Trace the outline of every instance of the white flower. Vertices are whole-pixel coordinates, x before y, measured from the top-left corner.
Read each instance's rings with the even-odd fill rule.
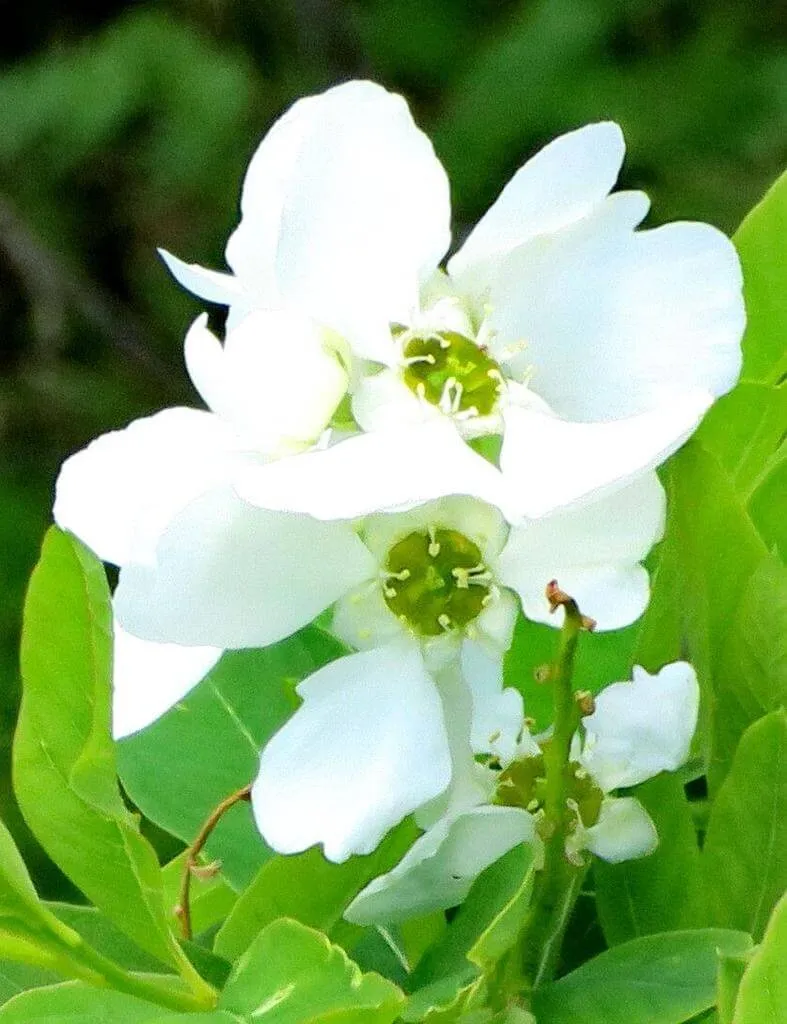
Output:
[[[509,527],[496,509],[470,498],[446,498],[401,514],[378,514],[358,523],[358,531],[376,566],[369,578],[340,598],[334,606],[333,632],[361,652],[338,660],[300,684],[301,707],[264,750],[253,799],[258,825],[266,841],[277,851],[291,854],[321,841],[330,860],[373,850],[384,833],[416,808],[424,825],[483,801],[472,759],[474,753],[489,753],[504,761],[520,749],[523,720],[521,696],[502,687],[502,658],[511,641],[519,594],[528,613],[544,621],[550,620],[544,589],[555,571],[577,583],[604,630],[632,621],[647,603],[647,576],[637,562],[660,530],[664,495],[654,475],[649,475],[599,503],[549,517],[524,527]],[[597,547],[603,562],[585,564]]]
[[[595,713],[584,720],[585,741],[576,738],[572,752],[573,771],[568,805],[575,815],[575,828],[567,842],[567,856],[578,861],[584,849],[612,863],[644,856],[654,851],[659,838],[648,814],[637,798],[608,796],[613,789],[635,785],[663,771],[675,770],[686,760],[697,719],[699,693],[694,671],[687,663],[668,664],[655,677],[636,667],[633,682],[613,683],[597,696]],[[500,731],[520,739],[510,759],[501,761],[496,781],[491,770],[480,785],[486,790],[483,800],[458,800],[419,838],[396,867],[369,883],[344,912],[347,919],[359,924],[391,923],[461,903],[480,872],[520,842],[533,844],[537,865],[541,859],[541,841],[538,831],[543,784],[540,749],[524,727],[520,706],[519,720],[506,713]],[[498,706],[506,692],[497,690]]]
[[[348,385],[345,367],[310,321],[297,314],[257,311],[229,333],[223,346],[208,330],[203,316],[194,322],[185,339],[186,361],[193,380],[212,412],[176,407],[136,421],[123,430],[105,434],[66,461],[59,476],[53,515],[60,526],[75,533],[101,558],[122,568],[117,614],[122,621],[127,579],[154,577],[161,558],[164,573],[176,574],[183,561],[186,577],[199,577],[199,591],[178,595],[178,627],[169,632],[165,621],[145,635],[116,625],[114,732],[120,737],[146,725],[184,695],[216,661],[222,647],[274,642],[295,630],[368,573],[368,554],[356,536],[312,519],[250,508],[236,496],[231,483],[248,466],[311,446],[319,440]],[[242,616],[257,593],[278,585],[293,595],[295,610],[281,600],[267,610],[266,620],[251,629]],[[321,549],[322,559],[307,575],[292,565],[292,544],[297,558],[301,547]],[[199,626],[216,613],[222,622],[218,645]],[[260,330],[274,332],[281,345],[262,350],[257,343]]]
[[[232,321],[259,307],[296,310],[343,338],[354,356],[352,389],[354,416],[369,436],[349,437],[334,448],[257,469],[243,485],[243,495],[265,507],[348,519],[370,511],[365,480],[388,469],[384,508],[399,508],[453,493],[469,493],[500,505],[509,518],[534,517],[608,490],[662,461],[686,439],[715,398],[729,390],[738,376],[744,316],[739,262],[730,241],[709,225],[683,222],[636,232],[649,204],[642,192],[611,193],[623,159],[624,143],[617,124],[592,124],[557,139],[521,167],[442,272],[438,267],[450,244],[448,182],[428,140],[416,127],[402,99],[369,82],[350,82],[296,103],[274,126],[253,157],[243,186],[240,223],[226,247],[232,275],[209,271],[163,254],[175,277],[200,296],[230,305]],[[471,475],[467,464],[484,462],[465,442],[485,434],[502,434],[499,468],[481,465]],[[409,460],[420,431],[421,463],[435,470],[400,474],[395,469]],[[333,487],[328,492],[310,487],[319,460],[327,459]],[[261,331],[260,346],[276,343]]]
[[[583,822],[580,812],[577,816],[577,829],[572,838],[571,851],[577,853],[584,848],[612,863],[647,855],[657,847],[658,837],[654,824],[638,800],[631,797],[616,798],[607,796],[612,790],[636,785],[664,771],[676,771],[688,757],[699,709],[699,688],[693,667],[684,661],[666,665],[654,676],[635,665],[632,681],[610,684],[595,698],[595,712],[583,720],[584,740],[574,745],[577,760],[603,794],[598,820],[588,827]]]

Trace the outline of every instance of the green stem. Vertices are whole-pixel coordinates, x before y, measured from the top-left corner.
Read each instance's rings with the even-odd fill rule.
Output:
[[[55,915],[44,912],[39,923],[43,926],[37,934],[16,935],[9,929],[7,934],[14,939],[3,952],[5,957],[48,968],[67,977],[77,979],[100,988],[111,988],[170,1009],[182,1011],[195,1011],[212,1009],[217,1003],[217,993],[196,971],[189,961],[189,971],[181,970],[181,977],[134,974],[127,971],[92,947],[77,932],[60,921]],[[177,987],[184,983],[189,985],[190,989]],[[178,946],[183,961],[187,959]]]
[[[557,658],[550,675],[553,687],[554,719],[552,736],[542,745],[546,778],[542,830],[545,837],[544,863],[529,914],[518,943],[520,988],[528,999],[530,992],[553,976],[558,963],[562,941],[569,918],[579,893],[586,868],[568,861],[566,850],[570,818],[566,813],[567,775],[572,739],[580,723],[581,713],[572,688],[574,661],[580,632],[589,626],[574,602],[555,588],[552,592],[553,604],[564,608],[565,615]]]

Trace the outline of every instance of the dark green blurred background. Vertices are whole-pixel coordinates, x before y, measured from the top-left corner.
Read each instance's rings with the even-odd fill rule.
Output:
[[[225,238],[235,221],[239,184],[249,155],[272,120],[297,97],[350,77],[369,76],[406,94],[452,179],[457,233],[473,221],[526,156],[556,133],[607,116],[623,124],[629,147],[624,183],[648,189],[654,202],[653,222],[678,218],[706,219],[730,232],[787,161],[787,4],[665,0],[279,0],[181,0],[104,4],[100,17],[85,0],[25,0],[0,39],[0,527],[0,811],[20,837],[23,830],[11,803],[8,770],[10,740],[18,695],[16,647],[23,590],[51,509],[52,485],[61,459],[97,433],[176,401],[195,402],[180,359],[182,335],[198,306],[171,281],[154,253],[160,243],[185,258],[220,268]],[[62,895],[61,883],[28,839],[21,839],[45,895]]]

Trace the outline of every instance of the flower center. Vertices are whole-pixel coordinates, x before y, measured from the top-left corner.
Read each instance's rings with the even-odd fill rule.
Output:
[[[457,332],[443,331],[426,336],[414,336],[404,346],[405,371],[404,379],[409,388],[420,397],[441,408],[444,413],[485,416],[492,413],[503,388],[503,377],[497,362],[472,340]]]
[[[523,808],[533,813],[542,808],[546,795],[546,782],[543,756],[535,756],[516,761],[500,772],[494,802],[499,805]],[[566,798],[574,803],[584,826],[588,829],[597,823],[604,794],[580,763],[572,760],[565,769]]]
[[[456,530],[431,527],[426,531],[415,531],[396,543],[389,551],[384,570],[383,594],[388,607],[412,630],[420,635],[435,636],[465,626],[478,616],[490,599],[491,575],[483,563],[479,546]]]

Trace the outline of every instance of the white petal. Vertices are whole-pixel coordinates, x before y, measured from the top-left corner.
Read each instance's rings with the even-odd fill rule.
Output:
[[[471,691],[473,708],[472,735],[472,749],[476,754],[492,753],[504,766],[511,762],[517,753],[519,738],[524,727],[523,701],[520,692],[512,688],[503,688],[503,659],[491,657],[475,643],[465,642],[462,652],[462,669]]]
[[[469,495],[499,506],[503,495],[501,475],[498,470],[464,443],[450,422],[439,420],[400,430],[357,435],[323,450],[309,452],[246,470],[237,480],[237,490],[247,501],[264,508],[305,512],[322,519],[352,519],[377,512],[398,511],[448,495]]]
[[[336,602],[332,622],[332,631],[348,646],[361,650],[369,649],[387,643],[403,633],[404,627],[385,601],[382,590],[382,581],[376,577],[344,595]]]
[[[737,381],[741,363],[740,342],[745,324],[740,264],[732,243],[720,232],[705,224],[677,223],[637,233],[621,222],[621,206],[608,200],[593,217],[548,240],[538,240],[511,254],[491,289],[492,322],[501,345],[523,340],[527,343],[512,367],[520,372],[527,370],[533,388],[561,418],[583,421],[616,420],[663,408],[695,390],[719,397]]]
[[[297,314],[280,311],[254,311],[229,332],[223,346],[207,328],[207,319],[204,315],[195,321],[186,337],[185,352],[187,367],[195,385],[213,411],[232,424],[255,449],[265,454],[283,454],[311,444],[322,434],[347,388],[348,376],[337,356],[328,350],[322,333],[313,322]]]
[[[370,516],[364,523],[363,531],[364,541],[380,562],[384,562],[391,547],[413,531],[425,531],[431,526],[453,529],[474,541],[481,550],[482,560],[494,564],[508,537],[508,526],[497,508],[489,504],[469,497],[451,496],[420,505],[403,513]]]
[[[468,811],[452,819],[443,819],[418,839],[398,865],[388,873],[373,880],[353,901],[345,912],[345,919],[360,925],[394,923],[460,904],[466,897],[475,879],[489,866],[515,846],[533,841],[535,834],[533,817],[525,811],[514,808],[485,806]]]
[[[231,475],[238,461],[232,450],[238,443],[232,431],[213,414],[176,407],[131,423],[127,428],[103,435],[65,461],[57,482],[54,517],[59,526],[76,534],[102,559],[121,566],[132,559],[149,560],[159,536],[174,516],[189,502]]]
[[[634,667],[633,681],[612,683],[597,696],[595,713],[584,719],[585,735],[582,763],[605,791],[635,785],[663,771],[674,771],[686,761],[696,726],[699,704],[699,688],[694,670],[687,662],[677,662],[665,666],[657,675],[651,676],[642,668]]]
[[[114,739],[121,739],[145,728],[176,704],[207,675],[223,653],[220,647],[187,647],[174,644],[151,643],[127,633],[115,619],[114,628],[112,729]]]
[[[214,271],[193,263],[186,263],[162,248],[157,251],[175,279],[189,291],[207,301],[223,305],[229,305],[243,300],[243,286],[233,275]]]
[[[510,647],[519,611],[519,603],[513,592],[505,588],[497,588],[492,598],[468,629],[468,635],[495,656],[502,656]]]
[[[515,406],[505,408],[505,430],[500,463],[506,486],[507,500],[503,506],[512,522],[521,517],[538,518],[562,507],[602,497],[665,461],[692,433],[713,399],[708,392],[693,392],[660,409],[623,420],[593,423],[574,423]]]
[[[473,695],[469,683],[464,674],[458,647],[454,656],[432,674],[442,702],[446,732],[451,757],[452,771],[450,785],[443,796],[438,798],[431,808],[421,808],[418,817],[419,825],[427,820],[431,822],[444,815],[458,813],[486,801],[491,796],[486,776],[478,771],[479,766],[475,760],[472,744],[473,716]]]
[[[532,620],[560,626],[561,618],[551,615],[545,595],[546,586],[553,579],[576,600],[582,612],[595,619],[600,630],[616,629],[635,621],[645,609],[649,594],[648,575],[640,563],[663,533],[666,499],[664,491],[655,473],[648,473],[610,495],[578,507],[562,510],[523,525],[512,527],[507,545],[499,559],[500,578],[519,593],[525,615]]]
[[[633,797],[605,799],[602,803],[598,823],[583,832],[584,844],[587,849],[608,862],[615,863],[646,856],[654,852],[658,845],[658,835],[654,823],[641,803]]]
[[[213,490],[188,506],[170,525],[157,546],[155,566],[126,565],[122,570],[115,598],[117,615],[126,629],[146,639],[190,645],[208,644],[228,648],[263,646],[278,641],[305,625],[340,596],[374,574],[375,564],[364,545],[345,523],[324,523],[309,517],[264,511],[245,504],[228,488]]]
[[[416,127],[404,100],[369,82],[350,82],[296,103],[269,132],[251,161],[242,190],[242,219],[227,248],[227,260],[241,279],[274,283],[282,304],[303,310],[346,337],[359,355],[385,362],[390,360],[393,347],[388,324],[405,321],[417,304],[419,283],[431,274],[448,247],[450,211],[447,178],[426,136]]]
[[[510,251],[532,237],[553,232],[585,216],[609,193],[617,178],[626,151],[621,129],[613,122],[601,122],[564,134],[551,142],[533,157],[515,174],[496,201],[474,229],[460,250],[449,262],[448,269],[451,276],[460,276],[472,271],[488,260]]]
[[[354,417],[364,431],[372,431],[398,429],[439,417],[443,415],[437,407],[419,399],[406,385],[397,370],[386,368],[379,372],[361,378],[353,394],[352,405]]]
[[[319,670],[297,687],[304,703],[289,722],[274,736],[262,753],[259,774],[253,786],[252,805],[259,830],[270,846],[282,853],[295,853],[322,842],[327,859],[340,862],[355,854],[366,854],[374,850],[387,831],[420,805],[439,794],[450,783],[451,765],[440,698],[415,643],[400,641],[381,648],[344,657]]]

